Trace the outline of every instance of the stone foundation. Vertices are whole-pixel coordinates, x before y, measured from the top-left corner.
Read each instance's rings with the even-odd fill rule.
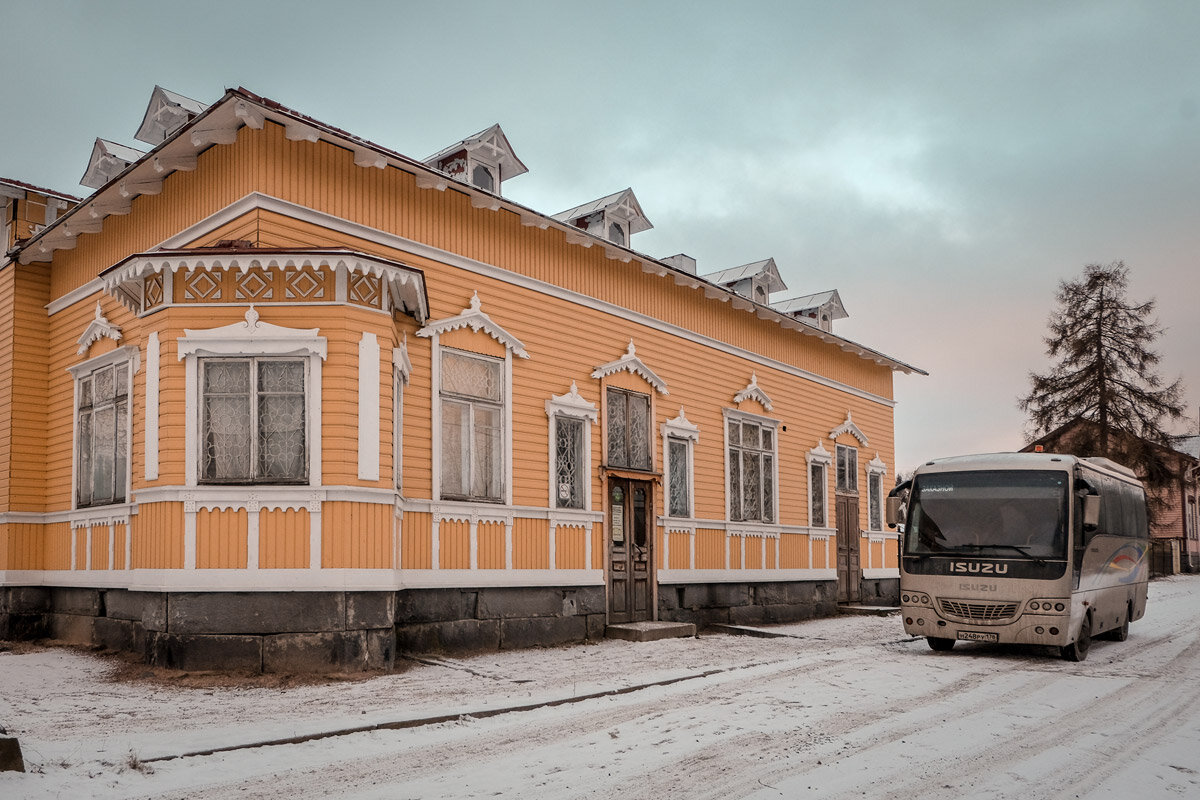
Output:
[[[0,639],[53,639],[139,655],[148,664],[189,671],[221,670],[260,673],[336,672],[392,669],[398,653],[440,653],[461,654],[595,641],[604,638],[607,619],[605,586],[569,587],[416,589],[393,592],[142,592],[117,589],[0,587]],[[658,590],[658,620],[691,623],[701,630],[713,624],[749,625],[793,622],[836,614],[836,581],[781,583],[662,584]],[[862,581],[863,604],[894,605],[898,603],[898,579]]]
[[[0,587],[0,639],[48,639],[136,654],[149,664],[190,671],[212,670],[275,673],[357,671],[393,668],[397,652],[442,652],[459,654],[581,642],[603,638],[606,619],[604,587],[413,590],[394,592],[139,592],[117,589]]]
[[[675,585],[661,584],[658,591],[658,619],[693,623],[701,630],[713,624],[749,625],[794,622],[836,614],[836,581],[782,583],[722,583]]]

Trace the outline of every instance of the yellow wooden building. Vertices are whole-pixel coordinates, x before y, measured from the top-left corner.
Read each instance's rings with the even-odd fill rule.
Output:
[[[748,623],[793,620],[833,611],[837,602],[894,601],[898,586],[895,535],[881,524],[882,499],[894,473],[893,373],[921,371],[833,333],[833,321],[846,315],[836,291],[769,304],[783,282],[770,258],[702,277],[689,257],[650,258],[629,244],[650,223],[631,189],[550,216],[505,199],[502,182],[527,171],[498,125],[421,160],[404,156],[239,88],[206,105],[157,88],[138,133],[145,151],[98,140],[83,182],[96,191],[82,201],[42,191],[38,226],[23,224],[37,200],[25,185],[5,181],[7,251],[0,268],[0,636],[46,636],[133,650],[169,667],[267,670],[386,667],[400,651],[495,649],[602,637],[609,624],[647,620]]]

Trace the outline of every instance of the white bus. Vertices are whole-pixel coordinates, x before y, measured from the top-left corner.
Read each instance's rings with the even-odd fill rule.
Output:
[[[1092,638],[1100,635],[1120,641],[1127,639],[1129,623],[1144,616],[1147,593],[1149,543],[1144,489],[1131,470],[1105,459],[1043,453],[1010,453],[954,457],[931,461],[916,469],[912,479],[893,490],[886,505],[889,526],[905,521],[901,551],[901,610],[907,634],[926,637],[932,650],[950,650],[957,641],[1036,644],[1057,647],[1064,658],[1075,662],[1086,658]],[[898,519],[904,493],[908,492],[906,519]]]

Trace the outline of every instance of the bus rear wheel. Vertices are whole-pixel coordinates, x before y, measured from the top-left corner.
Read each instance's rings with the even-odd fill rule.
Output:
[[[1132,616],[1132,605],[1127,607],[1125,616],[1122,624],[1108,633],[1108,638],[1114,641],[1123,642],[1128,639],[1130,620]]]
[[[955,646],[955,640],[953,639],[938,637],[927,637],[927,641],[930,648],[935,651],[942,652],[949,651]]]
[[[1073,662],[1081,662],[1086,659],[1091,643],[1091,616],[1085,616],[1075,641],[1061,648],[1061,654],[1064,659]]]

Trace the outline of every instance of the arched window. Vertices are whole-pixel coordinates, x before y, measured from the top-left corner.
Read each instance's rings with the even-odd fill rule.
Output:
[[[483,165],[476,165],[473,170],[472,175],[472,183],[479,188],[489,191],[494,191],[494,178],[490,169]]]
[[[610,223],[608,234],[609,240],[616,244],[624,246],[626,243],[625,232],[619,223]]]

